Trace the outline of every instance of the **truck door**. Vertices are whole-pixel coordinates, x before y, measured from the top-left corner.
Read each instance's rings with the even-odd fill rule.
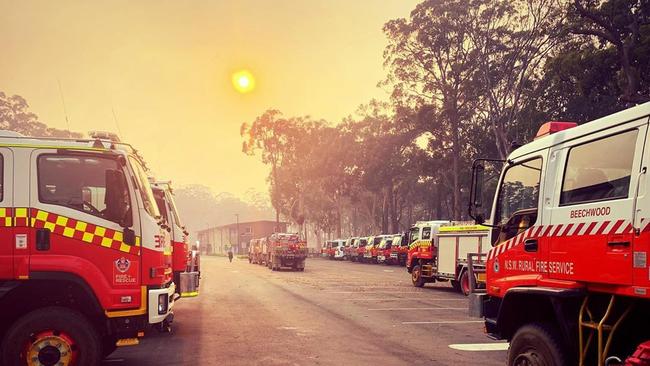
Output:
[[[11,150],[7,148],[0,148],[0,279],[10,279],[15,277],[14,268],[14,255],[24,243],[23,237],[14,237],[13,220],[13,171],[12,167],[13,163],[13,155]]]
[[[636,189],[647,128],[647,117],[629,123],[581,137],[557,146],[553,152],[556,156],[558,173],[551,216],[551,230],[546,234],[550,243],[549,259],[546,269],[551,278],[574,280],[594,283],[631,285],[633,280],[632,261],[633,232],[632,223]]]
[[[650,152],[647,147],[644,147],[642,162],[639,171],[633,170],[637,174],[631,177],[638,182],[635,193],[636,199],[635,212],[633,216],[635,233],[633,241],[633,280],[635,288],[634,291],[637,295],[647,295],[648,288],[650,287],[650,268],[648,265],[648,257],[650,254],[650,195],[648,191],[650,187],[649,175],[650,161]],[[646,140],[645,144],[649,143],[647,136],[648,131],[646,128]]]
[[[31,227],[35,233],[35,240],[30,242],[30,271],[47,273],[62,270],[73,273],[87,281],[92,288],[111,291],[109,306],[116,308],[129,308],[139,305],[140,297],[140,247],[137,239],[138,231],[124,228],[139,227],[139,223],[133,215],[133,196],[129,193],[127,176],[124,172],[123,163],[115,155],[48,149],[33,151],[31,155],[30,214]]]

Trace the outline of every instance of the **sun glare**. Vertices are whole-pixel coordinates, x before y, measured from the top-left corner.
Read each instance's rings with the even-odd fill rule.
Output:
[[[247,93],[252,91],[255,87],[255,80],[252,74],[247,70],[242,70],[237,72],[232,75],[232,82],[235,89],[240,93]]]

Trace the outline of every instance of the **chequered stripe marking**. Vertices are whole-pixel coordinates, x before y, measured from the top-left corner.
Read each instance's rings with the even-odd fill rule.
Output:
[[[540,225],[534,226],[491,249],[488,254],[488,261],[515,247],[523,243],[528,238],[533,237],[537,238],[550,237],[584,236],[618,234],[616,235],[632,233],[633,229],[632,223],[628,220],[615,220],[599,222],[581,223],[576,224]],[[643,218],[641,221],[642,232],[646,232],[650,231],[650,219]]]
[[[0,208],[0,227],[9,227],[13,226],[13,209],[11,208]]]
[[[88,223],[34,208],[0,208],[0,226],[7,226],[43,228],[49,229],[52,233],[66,237],[76,239],[94,245],[112,249],[131,254],[140,255],[140,237],[136,237],[136,242],[134,246],[123,243],[123,233],[119,231]]]

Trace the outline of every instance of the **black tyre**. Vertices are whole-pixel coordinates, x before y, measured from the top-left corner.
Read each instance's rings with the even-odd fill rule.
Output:
[[[415,265],[413,268],[411,273],[412,277],[412,282],[415,287],[423,287],[425,283],[425,282],[421,275],[421,269],[420,265]]]
[[[117,340],[117,339],[110,337],[108,337],[102,341],[103,345],[102,346],[102,359],[107,357],[114,352],[117,348],[116,344]]]
[[[455,291],[461,292],[461,289],[460,282],[456,280],[451,280],[450,283],[452,287]]]
[[[102,357],[103,348],[94,327],[82,314],[66,308],[58,307],[47,307],[30,312],[13,323],[6,333],[2,342],[0,363],[4,365],[26,365],[28,359],[38,359],[36,365],[98,365]]]
[[[568,365],[569,360],[560,336],[556,328],[548,324],[542,323],[531,323],[523,326],[516,332],[511,341],[508,353],[508,366],[557,366]]]

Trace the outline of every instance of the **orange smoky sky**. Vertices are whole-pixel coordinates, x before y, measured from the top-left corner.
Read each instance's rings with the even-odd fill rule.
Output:
[[[41,120],[51,126],[79,131],[104,130],[117,132],[140,151],[159,178],[173,180],[176,185],[197,183],[209,186],[216,192],[228,191],[240,196],[249,189],[266,191],[268,169],[256,158],[241,154],[240,124],[251,121],[268,108],[277,108],[287,115],[310,115],[336,123],[372,98],[387,98],[387,92],[375,86],[383,78],[382,53],[387,41],[381,29],[387,20],[408,15],[418,1],[398,0],[266,0],[200,1],[6,1],[0,2],[0,91],[25,97]],[[239,70],[247,70],[254,76],[255,89],[247,93],[238,93],[233,86],[232,75]],[[59,90],[60,81],[69,118],[67,126]]]

